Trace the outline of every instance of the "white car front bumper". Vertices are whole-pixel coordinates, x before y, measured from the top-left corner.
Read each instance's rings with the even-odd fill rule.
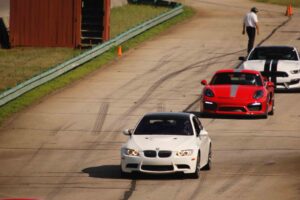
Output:
[[[300,89],[300,74],[289,74],[289,76],[287,77],[278,77],[277,80],[276,89],[282,89],[286,90],[293,89]]]
[[[162,174],[182,172],[185,173],[194,173],[195,171],[197,159],[197,155],[194,153],[196,155],[188,156],[176,156],[174,151],[170,157],[163,158],[157,157],[147,157],[142,153],[138,156],[130,156],[122,154],[121,157],[121,167],[122,171],[127,173],[138,172],[148,173],[155,174]]]

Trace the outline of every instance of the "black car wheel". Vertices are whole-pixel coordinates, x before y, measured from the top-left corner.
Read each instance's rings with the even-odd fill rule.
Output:
[[[272,104],[272,108],[270,112],[269,111],[269,115],[274,115],[274,106],[275,108],[274,103],[275,103],[273,99]]]

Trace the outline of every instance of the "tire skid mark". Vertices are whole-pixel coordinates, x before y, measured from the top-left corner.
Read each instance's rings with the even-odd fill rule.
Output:
[[[226,179],[225,182],[220,188],[216,190],[216,193],[220,195],[226,192],[236,185],[238,185],[242,180],[244,176],[243,175],[239,175],[237,176],[229,177],[227,181]],[[234,173],[239,174],[246,174],[250,172],[253,168],[253,167],[257,167],[252,163],[248,163],[245,165],[243,165],[238,168]],[[243,142],[243,146],[247,146],[249,144],[254,140],[253,138],[249,138],[249,139]],[[240,151],[240,154],[243,154],[244,152],[245,151]]]
[[[135,110],[146,101],[149,96],[155,91],[157,87],[167,80],[183,72],[194,68],[201,67],[200,63],[201,64],[205,62],[211,61],[213,59],[217,59],[236,54],[245,51],[245,49],[241,50],[222,55],[202,60],[189,65],[182,69],[172,72],[167,75],[166,75],[153,84],[145,93],[136,103],[136,105],[132,106],[126,113],[127,115],[131,113]],[[240,180],[239,176],[222,187],[216,192],[220,193],[224,193],[234,185]],[[277,30],[287,24],[290,20],[291,19],[288,19],[281,24],[272,31],[266,38],[262,40],[259,44],[260,45],[272,37]],[[131,183],[131,184],[129,192],[127,190],[124,194],[124,200],[128,200],[132,194],[134,190],[132,190],[132,188],[136,189],[136,182],[134,179]],[[196,100],[186,108],[183,110],[188,110],[195,104],[197,100]],[[213,123],[216,119],[212,119],[209,123],[209,124]],[[245,168],[241,168],[240,171],[246,170],[245,169]]]
[[[109,187],[95,186],[91,187],[85,186],[68,186],[52,183],[54,184],[48,183],[36,183],[32,184],[28,183],[19,183],[21,184],[17,184],[11,185],[7,184],[7,186],[4,185],[0,185],[0,188],[20,188],[29,189],[27,188],[34,189],[40,189],[42,188],[47,189],[51,189],[57,187],[59,187],[63,189],[83,189],[108,190],[123,190],[127,188],[123,187]],[[1,197],[1,200],[23,200],[19,198],[17,199],[10,199],[12,198],[6,199],[2,199]],[[71,182],[70,185],[72,184]],[[14,196],[13,194],[12,196]]]
[[[169,53],[165,55],[161,58],[159,60],[155,65],[154,67],[148,70],[144,73],[142,75],[138,75],[138,76],[132,79],[127,83],[120,87],[117,91],[121,90],[122,92],[123,90],[123,89],[136,81],[140,80],[140,77],[142,77],[154,72],[162,68],[166,65],[167,65],[172,62],[172,57],[176,58],[182,53],[178,53],[179,55],[177,55],[174,53],[176,49],[177,48],[173,48],[173,49],[169,51]],[[133,92],[140,88],[140,85],[138,85],[129,91],[125,91],[126,93],[127,94],[131,92]],[[116,93],[115,90],[109,97]]]
[[[240,53],[244,51],[244,49],[217,56],[201,60],[197,62],[191,64],[179,70],[170,73],[164,76],[154,83],[144,94],[141,98],[137,100],[135,105],[128,109],[128,111],[121,115],[120,116],[116,121],[120,122],[118,127],[114,126],[111,127],[115,127],[114,130],[121,128],[125,125],[123,120],[122,119],[126,116],[130,115],[132,113],[143,104],[152,93],[162,84],[169,79],[174,77],[183,72],[196,68],[202,67],[203,71],[207,69],[203,66],[207,66],[206,62],[210,62],[214,59],[218,59],[233,55]],[[135,190],[137,184],[137,180],[132,180],[130,184],[130,189],[124,193],[124,200],[126,200],[130,198]],[[53,191],[48,194],[47,199],[51,200],[52,199],[58,194],[61,189],[62,188],[55,188]],[[67,178],[61,181],[61,183],[63,183],[69,179],[68,176]],[[153,68],[149,71],[156,71]],[[127,83],[120,88],[127,86]],[[161,64],[156,66],[159,67],[157,68],[161,67]],[[94,146],[90,148],[94,149]],[[133,83],[132,79],[130,82]],[[214,119],[212,119],[213,123]]]
[[[56,136],[57,135],[62,131],[64,131],[70,128],[70,126],[71,128],[74,123],[75,125],[75,122],[71,122],[73,123],[68,123],[61,126],[57,129],[53,131],[52,136]],[[32,130],[31,128],[30,130]]]
[[[109,104],[110,103],[102,103],[102,104],[99,109],[97,118],[96,119],[92,132],[93,133],[99,134],[101,131],[103,126],[108,112]]]
[[[206,70],[205,66],[207,66],[208,65],[204,63],[210,62],[214,59],[218,59],[229,56],[234,55],[238,53],[240,53],[244,51],[244,49],[242,50],[240,50],[221,55],[205,59],[199,61],[191,64],[181,69],[177,70],[165,75],[155,82],[152,85],[144,94],[140,99],[138,99],[132,107],[128,109],[129,110],[122,115],[121,115],[118,121],[120,121],[123,117],[124,116],[128,116],[144,103],[158,87],[166,81],[178,75],[183,72],[193,69],[198,68],[202,68],[201,71],[201,72]]]
[[[186,71],[197,68],[202,68],[201,72],[202,72],[208,69],[204,67],[208,65],[204,64],[204,63],[211,61],[213,59],[217,59],[225,57],[239,53],[245,50],[239,50],[237,51],[226,54],[201,60],[197,62],[191,64],[183,68],[172,72],[160,78],[160,79],[153,83],[151,87],[147,90],[146,91],[142,97],[136,101],[136,104],[129,109],[125,114],[126,115],[128,115],[134,111],[139,107],[146,101],[148,97],[150,97],[153,92],[161,85],[166,81]]]
[[[238,174],[233,174],[230,176],[239,177],[240,177],[239,181],[241,181],[245,176],[250,177],[252,178],[248,179],[247,178],[247,182],[239,185],[238,190],[233,193],[233,196],[240,197],[241,197],[241,194],[250,193],[253,188],[253,185],[257,185],[259,183],[266,177],[268,176],[259,174],[262,170],[260,166],[256,164],[249,164],[251,165],[247,165],[246,170],[241,173],[242,174],[236,173]],[[258,163],[262,163],[264,162],[264,158],[261,158],[259,162],[258,160]],[[234,183],[233,185],[235,185]]]
[[[216,59],[242,52],[245,50],[240,50],[242,51],[235,52],[228,54],[227,54],[213,58],[206,59],[195,63],[188,66],[181,70],[176,71],[169,74],[163,77],[151,86],[141,98],[137,101],[136,105],[135,105],[129,109],[126,113],[119,117],[122,118],[125,116],[129,113],[131,113],[136,110],[139,106],[143,104],[143,102],[147,100],[147,99],[157,88],[160,85],[167,80],[187,70],[199,67],[198,65],[204,62],[208,61],[212,59]],[[99,118],[100,123],[95,123],[93,131],[94,130],[98,130],[98,132],[100,132],[102,128],[105,119],[105,115],[101,114],[100,112],[107,112],[108,108],[108,105],[100,108],[99,112],[100,113],[97,119]],[[130,184],[130,188],[124,194],[124,198],[122,199],[126,200],[129,199],[132,195],[136,188],[137,182],[136,180],[132,180]],[[58,193],[62,188],[60,186],[59,188],[55,188],[53,191],[48,194],[47,199],[53,199]],[[66,177],[65,179],[61,181],[62,184],[66,182],[69,178],[70,177]],[[90,153],[86,151],[84,155],[88,155]],[[92,145],[91,145],[92,150],[96,146]],[[74,169],[77,169],[77,166],[75,166]],[[166,60],[164,63],[168,63]],[[161,65],[157,66],[161,68]],[[126,84],[123,87],[124,87],[128,84]]]
[[[238,191],[233,194],[233,195],[237,197],[241,197],[242,195],[243,194],[248,193],[248,194],[252,192],[250,191],[255,189],[256,188],[252,186],[256,185],[256,186],[266,177],[264,176],[254,176],[254,178],[250,179],[251,180],[247,182],[249,183],[243,184],[243,188],[242,186]]]
[[[124,192],[124,196],[123,196],[122,200],[129,200],[129,199],[132,195],[135,190],[136,190],[136,186],[137,182],[136,180],[131,180],[130,187],[127,191]]]
[[[265,38],[259,42],[257,46],[261,46],[261,45],[272,37],[280,28],[284,26],[293,19],[290,17],[288,19],[284,21],[271,31],[271,33]]]
[[[47,148],[44,148],[44,145],[48,143],[47,142],[43,142],[38,148],[0,148],[2,149],[19,150],[35,150],[35,151],[30,157],[23,165],[21,169],[20,169],[15,173],[14,177],[18,177],[16,178],[20,179],[23,177],[20,175],[23,170],[30,165],[31,162],[38,156],[41,151],[47,150]],[[56,136],[59,132],[72,126],[75,123],[70,123],[66,124],[57,128],[58,129],[53,130],[52,136]]]
[[[31,150],[36,150],[27,161],[23,165],[19,172],[16,173],[19,174],[20,174],[24,168],[26,168],[37,156],[41,151],[45,150],[44,145],[47,144],[47,140],[46,142],[43,142],[39,147],[34,149],[26,148],[26,150],[30,149]],[[52,136],[54,136],[58,134],[59,132],[72,126],[74,124],[72,123],[68,123],[70,124],[66,124],[60,127],[56,130],[54,130]],[[13,150],[18,150],[18,148],[13,148]],[[1,149],[3,149],[2,147]],[[23,148],[22,150],[24,150]]]
[[[242,181],[243,177],[243,175],[239,175],[232,177],[227,181],[218,189],[217,189],[216,193],[220,195],[223,194],[229,190],[236,185],[237,185]],[[244,174],[251,169],[252,165],[250,164],[246,165],[248,166],[244,166],[240,167],[236,173],[239,174]]]
[[[79,161],[81,162],[75,162],[69,170],[70,171],[74,172],[75,170],[76,172],[79,167],[80,163],[85,161],[88,157],[90,153],[90,151],[86,151],[86,150],[82,152],[82,156],[79,157],[83,158]],[[52,191],[51,191],[47,194],[45,199],[50,200],[54,199],[64,188],[65,187],[54,187]],[[58,184],[65,185],[67,181],[75,177],[65,176],[56,184]],[[91,146],[95,146],[94,144]]]
[[[157,70],[170,63],[170,58],[175,53],[171,52],[170,53],[163,56],[154,67],[148,70],[144,73],[141,75],[139,75],[134,78],[130,80],[126,83],[124,84],[107,96],[107,98],[111,98],[111,96],[117,93],[120,94],[123,92],[125,93],[129,93],[130,91],[124,91],[124,88],[129,86],[131,84],[138,80],[145,75],[149,75],[149,73],[155,72]],[[131,91],[137,91],[135,90],[141,86],[134,87]],[[121,91],[121,92],[119,92],[117,91]],[[168,59],[169,57],[169,60],[166,59]]]
[[[195,109],[191,109],[194,108],[196,105],[197,104],[199,103],[201,98],[202,98],[200,95],[199,97],[186,107],[183,111],[184,112],[191,112]]]
[[[220,3],[212,2],[201,0],[194,0],[200,3],[213,5],[221,7],[228,7],[232,8],[239,9],[239,10],[244,9],[248,10],[248,7],[242,6],[238,6],[230,4]],[[259,11],[263,11],[267,13],[275,13],[282,14],[282,12],[274,10],[259,9],[261,10]]]
[[[119,127],[114,128],[117,129],[123,127],[125,122],[121,119],[131,114],[132,113],[145,102],[150,95],[163,83],[167,80],[185,71],[196,68],[201,67],[203,67],[203,65],[199,65],[210,61],[213,59],[218,59],[229,56],[237,54],[245,51],[245,49],[241,50],[240,50],[226,54],[213,57],[198,61],[187,66],[182,69],[172,72],[164,76],[153,84],[144,94],[141,98],[137,100],[135,105],[128,109],[128,111],[121,115],[120,116],[117,120],[119,122],[123,122],[123,123],[119,123]],[[132,195],[136,188],[137,182],[136,180],[132,180],[130,184],[130,187],[128,191],[125,191],[123,200],[128,200]],[[53,199],[60,190],[60,188],[58,188],[54,190],[48,195],[49,199]],[[163,61],[158,64],[156,68],[160,68],[162,64],[166,64],[169,62],[165,61]],[[124,84],[123,86],[118,89],[121,89],[125,87],[129,85],[128,84]],[[156,71],[153,67],[152,69],[147,72]],[[210,123],[214,123],[214,119],[213,118]],[[135,81],[130,80],[129,84]],[[138,81],[138,78],[133,79]]]
[[[83,152],[80,153],[83,154],[79,157],[83,158],[79,161],[81,162],[75,162],[69,170],[73,172],[78,170],[79,167],[80,169],[80,164],[86,160],[88,159],[91,150],[97,150],[98,143],[91,143],[91,145],[86,148]],[[103,103],[100,108],[98,115],[99,113],[97,120],[100,116],[100,124],[98,121],[98,123],[94,128],[98,129],[100,128],[101,129],[104,123],[105,118],[107,113],[109,104],[107,103]],[[49,200],[51,200],[55,198],[65,187],[56,187],[46,195],[46,199]],[[64,185],[66,182],[74,177],[69,176],[65,176],[59,182],[59,184]],[[96,142],[102,136],[98,135],[96,139]]]
[[[129,109],[125,114],[125,115],[129,115],[133,112],[144,103],[151,94],[163,83],[167,80],[174,77],[181,73],[191,69],[202,67],[203,68],[199,71],[204,71],[208,68],[206,68],[207,64],[202,64],[205,63],[211,61],[211,60],[221,58],[239,53],[244,50],[240,50],[238,51],[237,51],[226,54],[211,58],[202,60],[195,63],[191,64],[187,66],[182,69],[172,72],[164,76],[153,84],[144,94],[136,103],[136,104]],[[124,194],[124,199],[122,200],[128,200],[131,196],[133,194],[134,190],[130,189],[129,192],[127,190]],[[130,188],[136,188],[136,184],[137,184],[136,180],[132,180]],[[211,66],[214,63],[210,63]]]
[[[127,94],[128,93],[133,92],[140,88],[140,85],[135,86],[135,87],[128,91],[124,90],[123,89],[136,81],[140,80],[141,78],[142,77],[146,75],[150,75],[149,74],[154,72],[166,65],[170,63],[170,61],[165,61],[164,59],[166,58],[162,58],[162,60],[157,63],[156,66],[147,71],[141,75],[139,75],[136,77],[132,79],[127,83],[123,85],[119,88],[117,90],[118,95],[119,94],[121,93],[119,92],[118,91],[120,91]],[[111,92],[113,93],[107,97],[110,97],[113,95],[116,94],[116,91],[113,91],[115,92]]]
[[[288,175],[281,173],[283,174],[267,174],[259,172],[260,173],[251,172],[249,173],[216,173],[213,175],[210,176],[225,177],[239,176],[250,177],[263,177],[261,178],[268,177],[283,177]]]
[[[167,109],[165,109],[165,104],[163,103],[159,103],[157,106],[157,111],[159,112],[163,112]]]
[[[292,148],[294,149],[288,148],[264,148],[266,149],[260,148],[261,149],[257,148],[253,149],[247,148],[249,149],[243,148],[237,148],[235,149],[214,149],[214,151],[221,151],[225,152],[234,151],[240,151],[238,152],[243,151],[299,151],[300,149]]]
[[[144,103],[151,94],[163,83],[167,80],[174,77],[181,73],[191,69],[202,67],[201,72],[206,70],[205,66],[207,66],[207,64],[202,64],[205,63],[211,61],[211,60],[226,57],[232,55],[234,55],[243,51],[245,50],[240,50],[238,51],[237,51],[222,55],[202,60],[191,64],[187,66],[182,69],[172,72],[164,76],[154,83],[144,94],[136,103],[136,104],[129,109],[124,115],[129,115],[133,112]],[[124,197],[123,200],[128,200],[132,195],[136,187],[137,182],[136,180],[132,180],[130,185],[130,189],[124,193]],[[124,124],[125,123],[120,123],[120,129]],[[210,65],[212,64],[214,63],[210,63]]]
[[[268,40],[281,28],[290,22],[292,19],[290,16],[288,19],[284,21],[272,30],[270,34],[265,38],[260,41],[257,46],[260,46]],[[238,63],[234,68],[239,68],[239,66],[244,62],[242,61]],[[189,107],[192,107],[192,104],[196,102],[194,102],[191,104],[185,109],[183,110],[187,110],[191,108]],[[238,51],[241,52],[245,50],[240,50],[242,51]],[[237,51],[236,53],[238,53]],[[195,101],[197,101],[196,99]]]
[[[199,180],[197,186],[191,195],[188,199],[189,200],[197,200],[199,199],[198,195],[201,190],[202,190],[202,186],[206,183],[207,178],[207,174],[202,172],[200,175],[200,182]]]

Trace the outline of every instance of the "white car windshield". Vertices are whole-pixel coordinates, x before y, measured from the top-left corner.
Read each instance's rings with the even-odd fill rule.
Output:
[[[134,133],[134,135],[188,135],[193,135],[193,131],[191,123],[189,119],[190,118],[179,116],[145,116],[138,125]]]
[[[248,60],[273,60],[271,59],[278,60],[298,60],[297,54],[294,48],[290,47],[256,47],[251,53]]]

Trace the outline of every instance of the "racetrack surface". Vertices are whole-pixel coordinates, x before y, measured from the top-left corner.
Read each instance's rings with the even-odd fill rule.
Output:
[[[119,149],[128,138],[121,133],[124,128],[133,128],[138,119],[146,112],[165,111],[182,111],[199,112],[199,97],[201,90],[200,80],[210,79],[215,70],[223,68],[233,68],[239,64],[238,57],[246,54],[246,36],[241,35],[243,15],[254,5],[250,1],[242,0],[205,0],[185,0],[184,2],[194,7],[198,13],[194,18],[178,26],[126,53],[122,58],[68,87],[44,99],[39,103],[16,115],[5,123],[0,129],[0,198],[27,197],[49,200],[63,200],[96,199],[107,200],[118,199],[122,200],[159,199],[172,200],[176,199],[247,200],[300,200],[300,93],[276,93],[276,114],[265,119],[202,118],[201,120],[211,136],[213,143],[213,170],[203,171],[199,180],[187,179],[181,176],[142,176],[136,179],[121,179],[119,171],[120,156]],[[258,4],[261,33],[256,41],[271,45],[279,44],[294,45],[300,49],[300,15],[296,14],[290,19],[284,16],[285,7]]]

